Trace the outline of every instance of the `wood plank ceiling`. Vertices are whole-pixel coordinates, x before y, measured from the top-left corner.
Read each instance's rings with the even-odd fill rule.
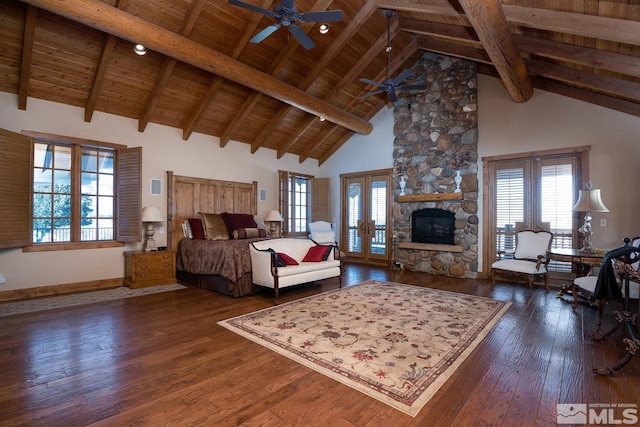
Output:
[[[150,122],[181,129],[185,141],[195,132],[210,135],[223,147],[231,140],[250,144],[252,153],[263,147],[275,150],[279,158],[288,153],[298,156],[301,162],[309,158],[324,162],[355,133],[370,133],[369,119],[388,104],[384,93],[361,100],[361,96],[375,89],[359,78],[383,81],[387,75],[387,10],[392,10],[390,76],[412,66],[427,51],[477,61],[479,72],[500,78],[514,102],[527,102],[536,87],[640,117],[640,6],[637,1],[553,0],[294,0],[299,12],[342,9],[344,20],[330,23],[330,33],[321,36],[317,23],[300,24],[317,46],[308,51],[283,27],[257,45],[248,40],[274,20],[258,13],[228,4],[226,0],[1,0],[0,5],[0,91],[17,94],[16,108],[26,110],[31,97],[84,108],[84,120],[90,122],[96,110],[138,120],[138,130],[143,133]],[[280,0],[245,0],[260,7],[271,10]],[[144,43],[150,50],[144,57],[133,53],[133,44]],[[421,83],[421,79],[411,78],[404,83]],[[417,93],[403,93],[399,96],[421,96]]]

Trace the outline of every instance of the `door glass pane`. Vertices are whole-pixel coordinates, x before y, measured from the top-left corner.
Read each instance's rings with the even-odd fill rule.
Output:
[[[562,164],[542,166],[541,171],[540,205],[541,219],[544,222],[549,222],[551,227],[550,231],[554,233],[553,248],[573,248],[573,242],[572,234],[573,230],[573,212],[572,212],[574,193],[574,177],[572,171],[572,166],[569,162],[568,164]]]
[[[359,223],[362,219],[363,196],[362,191],[363,191],[362,184],[358,182],[349,182],[347,189],[347,248],[348,252],[353,252],[362,253],[362,239],[359,235],[358,230]]]
[[[387,180],[373,180],[371,184],[370,201],[370,220],[373,226],[370,244],[370,250],[371,254],[385,255],[387,251],[386,244],[387,240],[386,236],[387,232],[386,220],[387,206]]]
[[[515,226],[516,222],[522,222],[524,218],[524,168],[511,168],[509,169],[501,169],[496,171],[496,250],[501,251],[513,249],[515,244]]]

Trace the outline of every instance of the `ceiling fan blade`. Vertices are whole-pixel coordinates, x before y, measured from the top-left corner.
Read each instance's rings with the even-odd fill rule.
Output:
[[[379,89],[381,90],[378,90],[365,94],[358,97],[359,100],[363,100],[367,98],[380,93],[384,91],[384,89]]]
[[[410,70],[410,69],[406,69],[399,74],[393,81],[393,85],[396,86],[400,83],[405,80],[409,77],[413,75],[413,71]]]
[[[387,90],[387,94],[390,102],[393,103],[397,102],[397,100],[398,100],[394,89],[392,88],[388,88]]]
[[[281,26],[279,23],[275,23],[265,28],[251,39],[250,38],[250,42],[255,43],[259,43],[265,39],[274,32]]]
[[[334,22],[343,20],[343,14],[341,10],[333,10],[331,11],[314,12],[302,13],[299,14],[300,22]]]
[[[384,88],[385,86],[384,84],[377,82],[367,78],[361,78],[360,81],[367,83],[371,85],[382,87]]]
[[[312,49],[316,45],[308,36],[299,26],[293,24],[289,26],[290,32],[295,36],[303,47],[308,50]]]
[[[427,89],[427,85],[423,84],[417,84],[413,85],[407,85],[399,86],[398,89],[404,91],[412,91],[425,90]]]
[[[241,0],[228,0],[228,3],[232,5],[250,10],[256,12],[263,14],[267,16],[273,17],[273,13],[270,10],[264,9],[258,6],[240,1]]]

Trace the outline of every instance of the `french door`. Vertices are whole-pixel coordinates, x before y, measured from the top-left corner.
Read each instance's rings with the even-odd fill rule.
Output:
[[[486,264],[489,268],[499,250],[513,249],[515,243],[516,223],[522,222],[532,228],[547,222],[554,236],[552,248],[568,248],[577,247],[578,214],[572,211],[582,180],[586,152],[559,153],[554,151],[547,154],[537,154],[519,158],[497,159],[485,159],[485,170],[487,179],[487,201],[485,207],[487,221],[485,246]],[[553,262],[549,269],[559,271],[571,270],[569,264]]]
[[[341,198],[342,202],[341,249],[346,255],[348,260],[372,263],[380,263],[389,264],[391,248],[390,229],[390,222],[391,170],[381,170],[341,175]]]

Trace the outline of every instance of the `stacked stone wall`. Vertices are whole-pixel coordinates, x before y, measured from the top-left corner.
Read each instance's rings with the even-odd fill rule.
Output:
[[[394,244],[394,265],[401,265],[406,269],[448,276],[477,278],[478,261],[478,163],[477,144],[478,138],[477,115],[477,79],[475,62],[427,53],[413,67],[415,78],[408,85],[427,81],[428,89],[400,99],[394,107],[394,182],[393,230],[396,243],[411,242],[411,215],[413,211],[425,208],[447,209],[456,215],[455,245],[461,246],[463,252],[452,252],[445,250],[400,249]],[[464,200],[440,200],[436,202],[398,202],[400,176],[404,174],[406,181],[405,193],[409,195],[454,193],[456,189],[455,177],[458,172],[461,177],[460,190]]]

